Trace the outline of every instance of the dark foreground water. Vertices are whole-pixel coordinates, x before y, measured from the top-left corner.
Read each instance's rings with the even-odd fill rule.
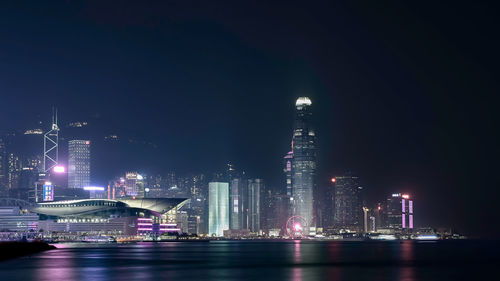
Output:
[[[488,280],[496,279],[500,271],[500,244],[495,241],[465,241],[417,242],[413,241],[395,242],[308,242],[301,241],[279,242],[247,241],[249,242],[231,242],[189,243],[183,242],[161,243],[113,244],[57,244],[58,249],[12,260],[0,262],[0,280],[177,280],[371,280],[477,280],[489,275]]]

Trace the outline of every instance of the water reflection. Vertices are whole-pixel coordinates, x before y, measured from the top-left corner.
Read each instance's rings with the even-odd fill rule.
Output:
[[[68,250],[55,250],[57,251],[49,252],[47,256],[36,260],[37,263],[31,279],[43,281],[48,280],[76,280],[75,267],[74,258],[75,252]]]
[[[341,261],[342,249],[342,244],[338,243],[333,243],[327,246],[327,261],[333,265],[328,266],[326,270],[326,276],[328,280],[342,280],[342,271],[340,267],[334,264],[337,262]]]
[[[500,246],[496,247],[489,244],[477,250],[477,242],[443,242],[430,245],[426,243],[415,243],[411,241],[379,242],[340,242],[334,241],[316,242],[303,241],[236,241],[208,243],[164,243],[101,245],[75,245],[26,257],[0,262],[0,280],[37,280],[41,281],[64,280],[166,280],[288,280],[298,281],[321,280],[368,280],[372,281],[401,280],[412,281],[417,280],[436,281],[455,276],[461,279],[476,274],[478,270],[495,274]],[[427,266],[431,260],[433,266]]]
[[[399,280],[404,281],[412,281],[416,280],[415,271],[415,260],[414,251],[415,243],[412,241],[402,241],[400,245],[400,259],[401,263],[399,267],[400,269]]]
[[[302,262],[301,255],[301,241],[299,240],[295,240],[294,249],[294,266],[292,270],[292,280],[295,281],[302,281],[302,277],[303,271],[301,263]]]

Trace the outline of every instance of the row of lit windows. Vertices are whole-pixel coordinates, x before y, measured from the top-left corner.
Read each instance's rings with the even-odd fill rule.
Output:
[[[45,207],[54,208],[75,207],[79,207],[96,206],[107,206],[116,207],[116,202],[100,201],[94,201],[90,202],[86,202],[67,204],[44,204],[41,206]]]

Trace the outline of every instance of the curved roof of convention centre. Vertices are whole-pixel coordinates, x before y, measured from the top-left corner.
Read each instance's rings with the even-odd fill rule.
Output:
[[[176,207],[180,207],[186,203],[187,199],[179,198],[145,198],[141,199],[118,199],[114,200],[102,199],[84,199],[72,200],[56,201],[39,203],[32,207],[30,210],[39,214],[54,216],[72,216],[89,214],[97,212],[106,211],[121,208],[130,208],[141,209],[159,213],[165,213]]]

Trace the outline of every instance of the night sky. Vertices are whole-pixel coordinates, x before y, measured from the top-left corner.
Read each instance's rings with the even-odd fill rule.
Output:
[[[118,172],[133,169],[160,172],[171,170],[201,172],[223,169],[229,161],[252,176],[264,178],[270,186],[281,187],[282,157],[290,150],[295,98],[308,95],[312,101],[319,145],[319,181],[322,185],[332,176],[351,171],[360,176],[371,202],[380,201],[393,192],[407,192],[415,196],[416,225],[449,226],[470,235],[497,236],[500,229],[495,208],[500,196],[498,174],[498,93],[499,37],[498,10],[488,4],[451,2],[355,1],[336,3],[309,1],[247,1],[138,1],[134,4],[122,1],[53,1],[48,3],[19,1],[15,4],[1,3],[0,12],[0,133],[36,127],[37,120],[49,121],[53,104],[58,107],[60,123],[83,120],[89,121],[90,138],[112,134],[128,139],[148,142],[153,145],[129,145],[114,153],[96,146],[93,163],[94,181],[104,182]]]

